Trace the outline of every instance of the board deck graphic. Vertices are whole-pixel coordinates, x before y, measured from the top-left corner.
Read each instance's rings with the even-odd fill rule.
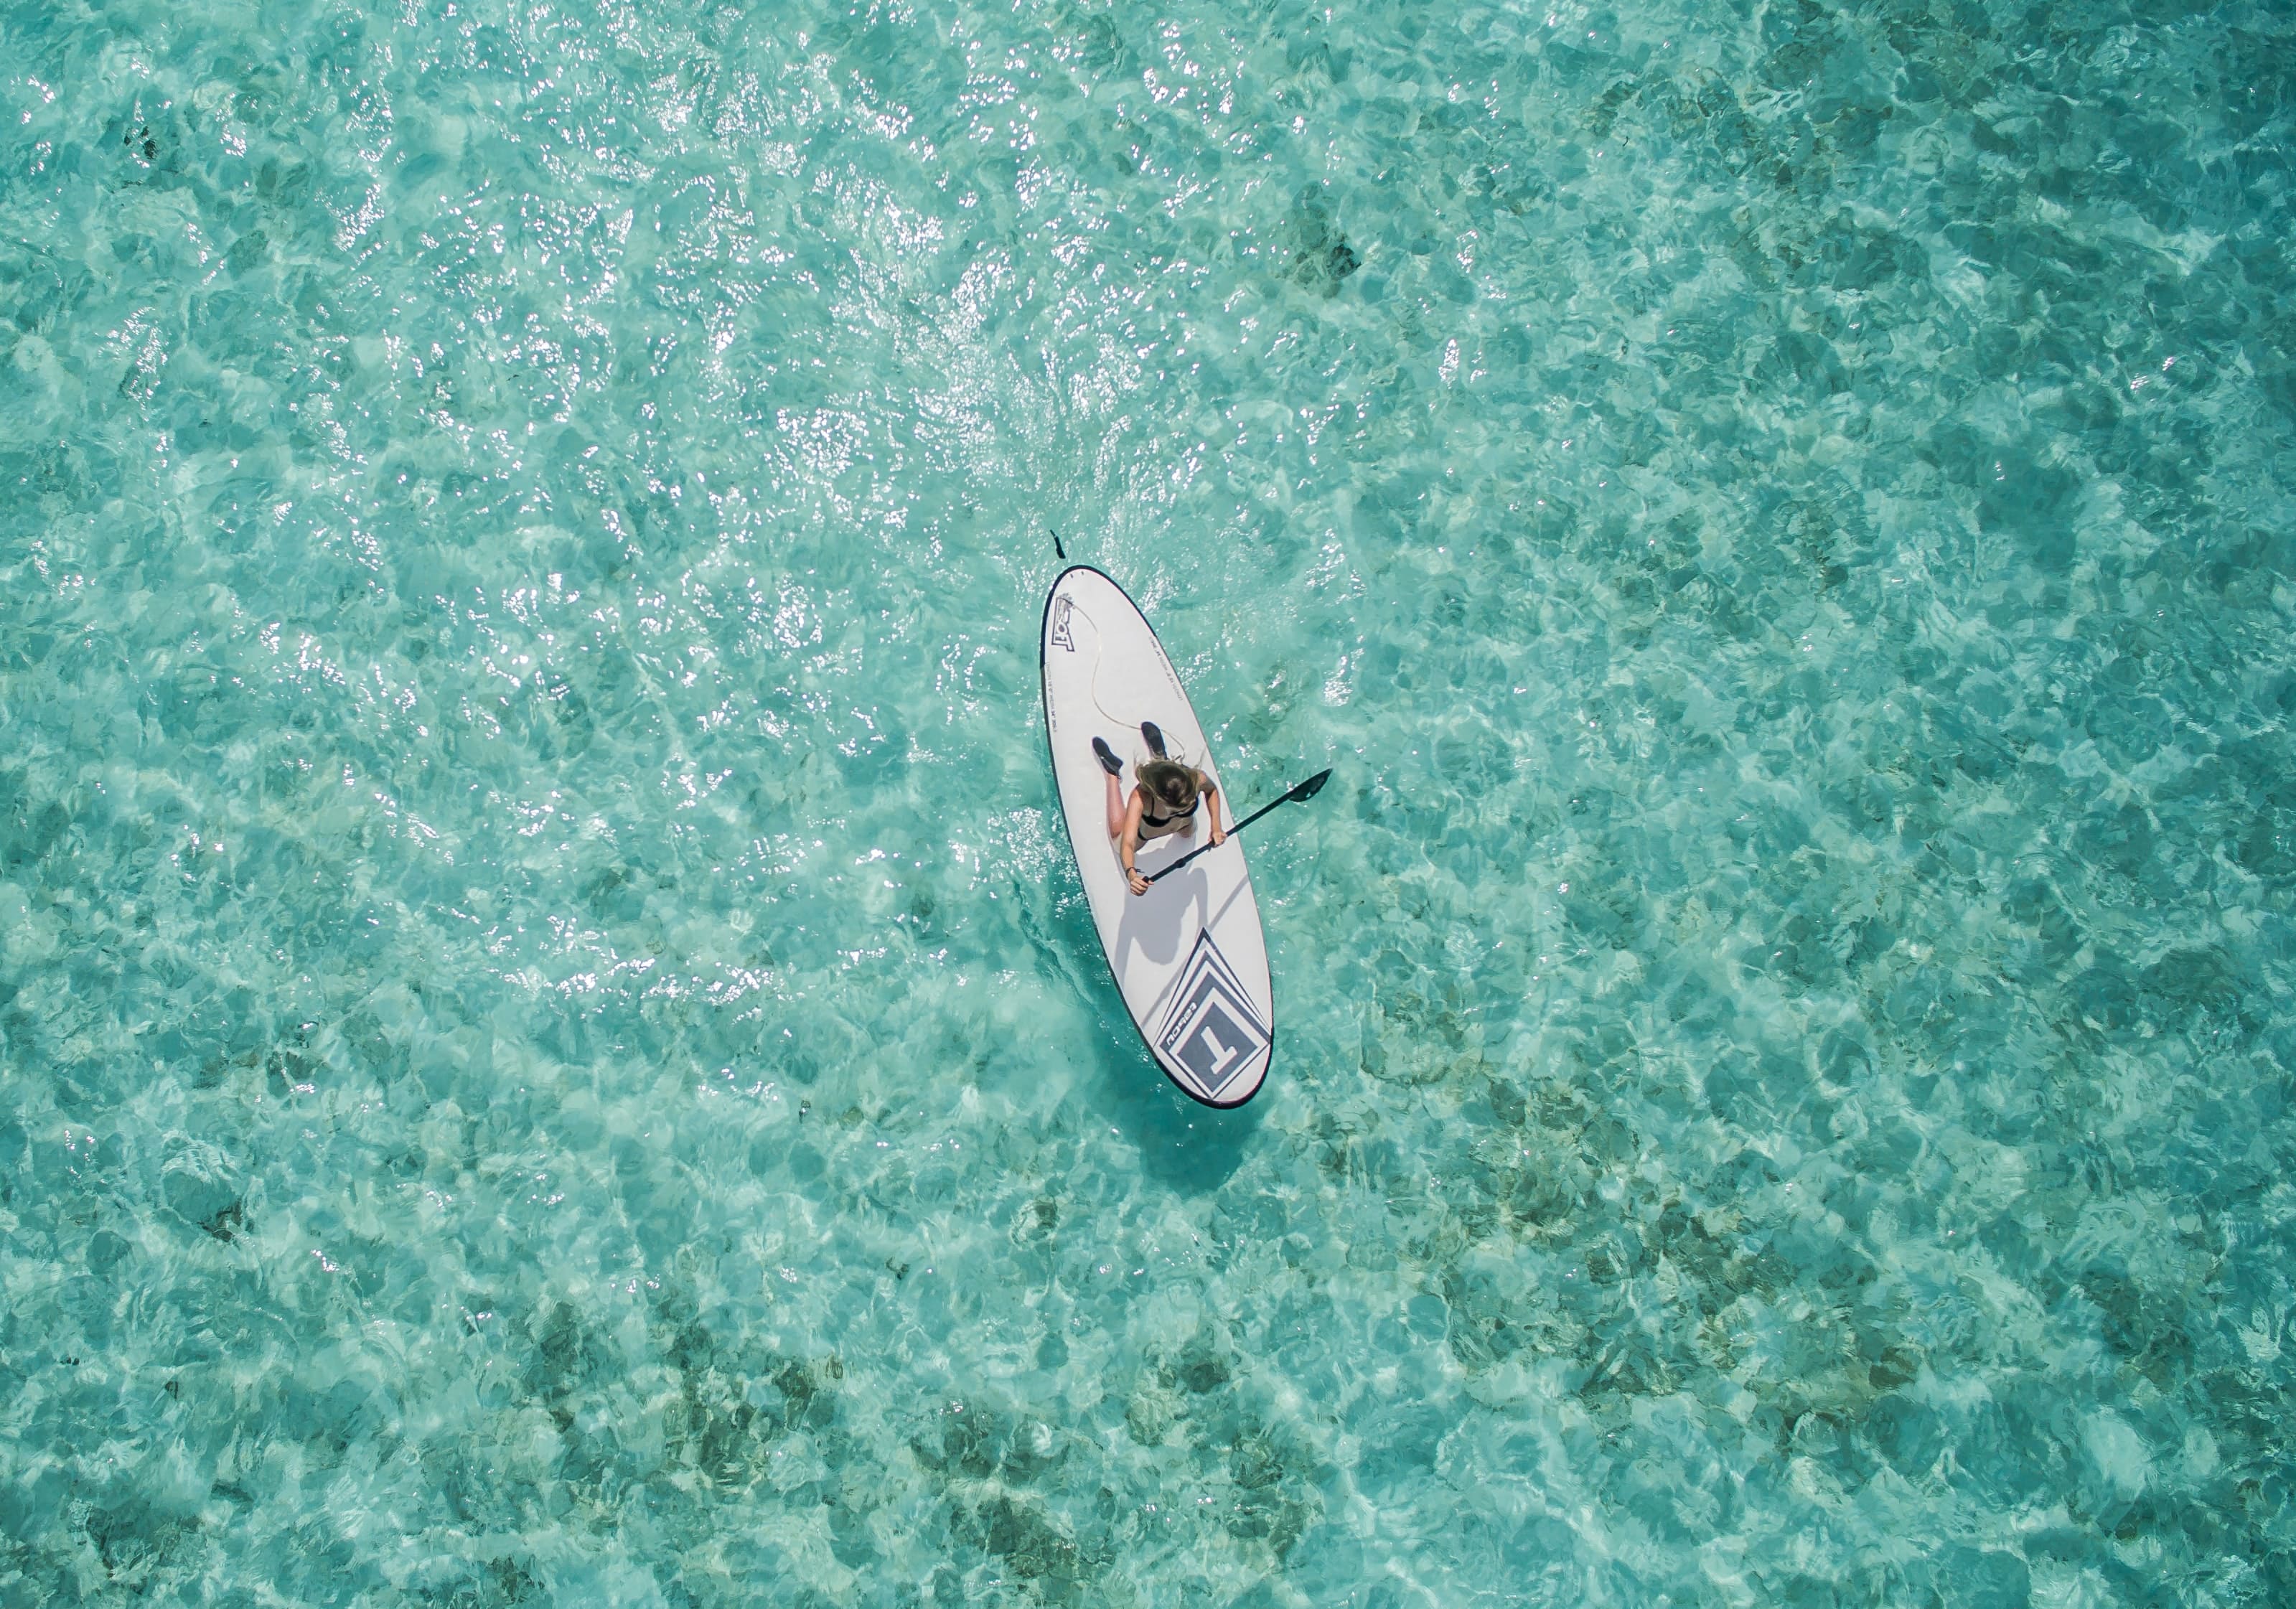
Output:
[[[1269,1047],[1270,1034],[1261,1023],[1247,992],[1226,965],[1210,932],[1200,933],[1194,951],[1167,1009],[1157,1047],[1160,1054],[1187,1068],[1206,1095],[1214,1098]]]
[[[1107,831],[1106,780],[1090,744],[1097,735],[1126,760],[1119,796],[1128,796],[1144,749],[1140,722],[1153,721],[1175,755],[1219,782],[1218,768],[1177,675],[1146,619],[1118,584],[1095,568],[1077,564],[1058,577],[1046,601],[1040,659],[1047,735],[1064,822],[1110,969],[1142,1040],[1166,1075],[1188,1096],[1210,1106],[1239,1106],[1257,1093],[1272,1063],[1275,1016],[1265,938],[1240,839],[1232,839],[1136,896],[1128,889],[1116,845]],[[1144,842],[1135,861],[1150,876],[1205,843],[1200,831]],[[1223,824],[1238,815],[1221,784]]]

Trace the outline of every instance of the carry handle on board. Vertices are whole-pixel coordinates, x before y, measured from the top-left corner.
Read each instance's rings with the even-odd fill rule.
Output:
[[[1283,804],[1308,801],[1318,793],[1332,774],[1332,768],[1326,768],[1299,784],[1268,804],[1262,807],[1228,829],[1229,835],[1241,833],[1243,828]],[[1216,846],[1207,844],[1193,851],[1146,878],[1152,883],[1178,870]]]

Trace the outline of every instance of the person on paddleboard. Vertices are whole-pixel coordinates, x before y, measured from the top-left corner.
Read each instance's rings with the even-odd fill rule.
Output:
[[[1119,784],[1122,762],[1102,737],[1092,739],[1093,751],[1106,775],[1107,827],[1116,842],[1132,894],[1146,894],[1150,882],[1136,867],[1135,858],[1140,842],[1162,836],[1193,833],[1200,815],[1209,821],[1209,848],[1224,842],[1217,784],[1202,772],[1169,758],[1160,730],[1152,722],[1142,722],[1140,731],[1151,758],[1136,768],[1135,787],[1127,800]]]

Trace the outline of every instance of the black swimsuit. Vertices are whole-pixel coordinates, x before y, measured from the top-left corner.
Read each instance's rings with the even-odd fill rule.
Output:
[[[1144,839],[1166,835],[1180,831],[1184,824],[1192,823],[1201,802],[1201,794],[1184,809],[1172,810],[1161,816],[1151,815],[1151,805],[1160,805],[1163,801],[1151,792],[1143,808],[1140,833]]]

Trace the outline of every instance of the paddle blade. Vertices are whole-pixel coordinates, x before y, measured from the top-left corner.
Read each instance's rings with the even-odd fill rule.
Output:
[[[1323,788],[1332,774],[1332,768],[1326,768],[1293,787],[1285,797],[1290,802],[1304,802],[1314,798]]]

